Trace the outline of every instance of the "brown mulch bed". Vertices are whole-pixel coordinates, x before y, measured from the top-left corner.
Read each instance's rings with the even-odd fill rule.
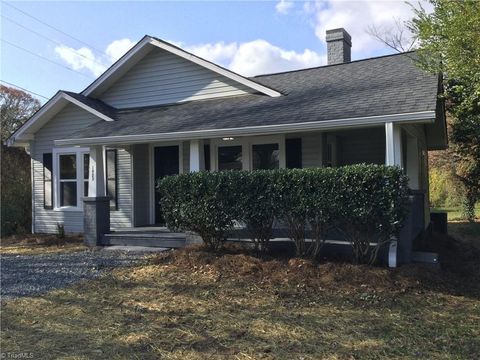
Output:
[[[316,262],[299,258],[283,259],[272,257],[259,258],[243,247],[228,244],[220,253],[213,253],[200,246],[194,246],[157,255],[153,263],[167,265],[181,271],[208,274],[219,279],[223,277],[235,278],[249,282],[254,281],[260,285],[288,285],[295,284],[306,289],[327,289],[334,292],[339,289],[343,292],[347,291],[357,292],[372,291],[389,294],[431,290],[456,295],[464,295],[480,298],[480,251],[472,245],[459,242],[449,236],[435,234],[433,240],[440,255],[441,265],[423,264],[411,264],[392,269],[340,262]]]

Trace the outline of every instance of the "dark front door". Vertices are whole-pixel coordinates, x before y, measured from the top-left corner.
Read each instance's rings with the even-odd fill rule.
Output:
[[[166,176],[170,175],[179,174],[179,146],[162,146],[154,148],[154,174],[155,184],[157,184],[158,180]],[[156,190],[155,186],[155,223],[163,225],[165,224],[162,213],[160,204],[161,200],[160,194]]]

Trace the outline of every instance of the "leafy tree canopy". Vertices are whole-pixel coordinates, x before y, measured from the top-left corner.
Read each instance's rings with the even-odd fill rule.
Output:
[[[36,111],[40,108],[40,102],[29,94],[23,91],[10,87],[0,85],[0,102],[1,124],[1,139],[2,143],[20,126]]]
[[[407,25],[416,38],[419,46],[418,52],[423,66],[428,70],[434,72],[442,72],[448,80],[456,80],[448,84],[452,87],[446,90],[457,93],[464,93],[461,105],[480,106],[480,2],[473,0],[460,1],[444,0],[430,0],[435,10],[429,14],[422,6],[415,9],[415,17]]]
[[[452,116],[450,138],[451,145],[455,163],[455,172],[465,186],[466,190],[465,215],[472,221],[474,217],[474,206],[480,197],[480,2],[473,0],[458,1],[446,0],[430,0],[435,9],[430,14],[421,6],[415,9],[415,17],[407,25],[417,40],[419,46],[418,53],[421,66],[431,72],[443,73],[445,81],[445,95],[449,112]]]

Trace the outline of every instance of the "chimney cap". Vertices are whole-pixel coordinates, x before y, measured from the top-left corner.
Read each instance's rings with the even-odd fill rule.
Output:
[[[326,42],[336,41],[339,40],[343,40],[350,46],[352,45],[351,41],[351,37],[349,33],[343,28],[338,28],[336,29],[331,29],[326,31]]]

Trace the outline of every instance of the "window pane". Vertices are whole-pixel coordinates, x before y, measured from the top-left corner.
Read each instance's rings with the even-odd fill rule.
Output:
[[[279,165],[279,153],[278,144],[263,144],[261,145],[253,145],[252,147],[253,165],[253,169],[278,169]]]
[[[88,197],[88,187],[89,185],[88,181],[84,181],[84,196],[87,197]]]
[[[60,161],[60,179],[76,179],[76,155],[74,154],[68,154],[64,155],[59,155]]]
[[[87,180],[89,179],[89,154],[85,154],[83,155],[84,159],[84,179]]]
[[[223,146],[218,148],[218,170],[242,170],[242,146]]]
[[[78,182],[75,181],[71,182],[60,182],[60,206],[77,206],[77,183]]]

